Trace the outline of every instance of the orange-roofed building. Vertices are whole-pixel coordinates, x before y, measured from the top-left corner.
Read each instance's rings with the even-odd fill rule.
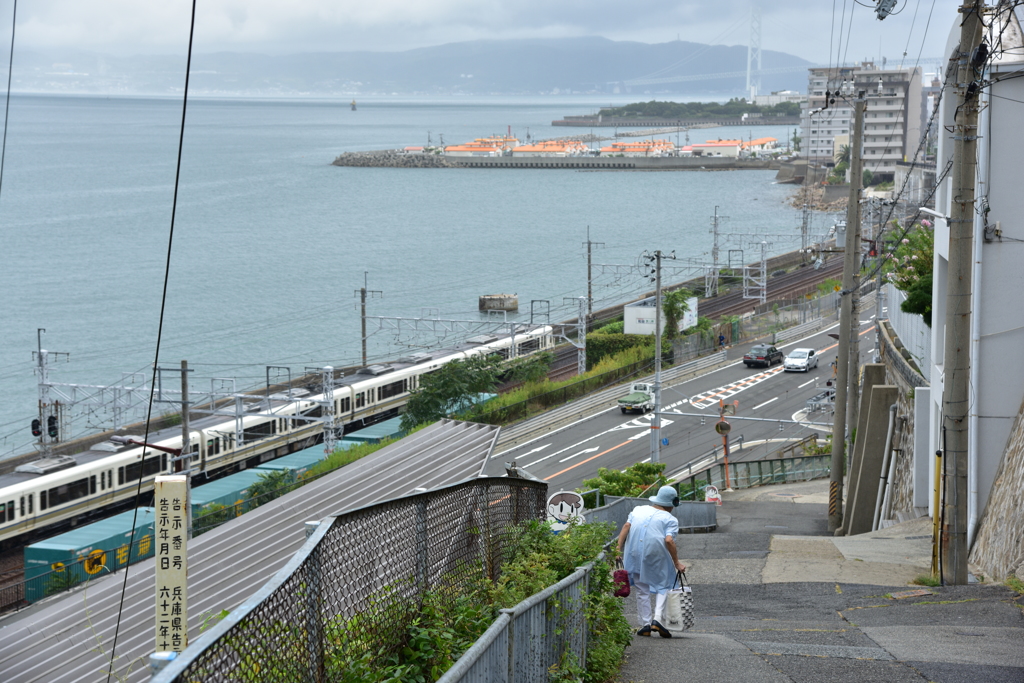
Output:
[[[770,137],[765,137],[761,138],[755,139],[743,143],[742,147],[742,151],[749,154],[753,154],[767,152],[773,150],[777,147],[778,139]]]
[[[620,141],[599,150],[602,156],[649,157],[656,156],[671,156],[675,154],[675,145],[669,140],[654,140]]]
[[[735,158],[739,156],[743,141],[735,140],[718,141],[710,141],[703,143],[697,143],[692,145],[692,156],[715,156]]]
[[[503,149],[498,146],[473,143],[467,143],[462,145],[454,145],[445,147],[444,152],[445,156],[470,157],[494,157],[503,155]]]
[[[544,141],[533,144],[521,145],[512,149],[512,157],[557,157],[580,156],[589,152],[586,144],[578,140],[565,140],[563,141]]]

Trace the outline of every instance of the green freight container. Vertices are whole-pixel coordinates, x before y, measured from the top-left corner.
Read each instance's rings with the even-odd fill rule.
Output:
[[[383,421],[346,434],[344,440],[350,440],[365,443],[379,443],[385,439],[392,438],[397,438],[402,436],[406,433],[400,427],[401,418],[398,417]]]
[[[325,458],[324,448],[323,444],[319,444],[259,465],[254,471],[271,471],[284,470],[290,472],[289,482],[294,483],[303,478],[305,474]],[[336,442],[336,450],[347,450],[359,442],[343,440]]]
[[[154,521],[154,508],[146,507],[126,512],[64,533],[24,548],[25,597],[28,602],[35,602],[49,595],[61,592],[90,579],[101,576],[153,555]],[[135,533],[133,541],[133,522]]]
[[[212,510],[224,512],[227,519],[239,516],[248,510],[249,489],[267,470],[250,469],[192,488],[191,496],[191,507],[194,525],[199,525],[200,518],[207,512]]]

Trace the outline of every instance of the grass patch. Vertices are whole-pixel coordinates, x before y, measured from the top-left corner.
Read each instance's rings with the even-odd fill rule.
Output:
[[[938,601],[922,601],[911,603],[913,605],[943,604],[953,604],[964,603],[978,600],[976,597],[971,599],[954,600]]]
[[[930,587],[936,587],[941,585],[941,582],[939,578],[928,574],[922,574],[913,579],[910,583],[914,585],[918,585]]]
[[[1014,576],[1011,576],[1005,580],[1004,585],[1005,585],[1019,594],[1024,595],[1024,581]]]

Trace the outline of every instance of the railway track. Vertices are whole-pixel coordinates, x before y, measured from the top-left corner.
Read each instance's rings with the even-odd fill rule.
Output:
[[[763,305],[751,299],[744,299],[741,287],[709,299],[700,299],[700,315],[710,318],[719,318],[747,313],[780,301],[792,300],[817,290],[817,285],[827,279],[841,276],[843,264],[841,259],[831,259],[821,269],[801,268],[774,278],[769,277],[767,300]],[[577,374],[577,349],[567,344],[556,348],[553,353],[555,357],[548,375],[549,380],[556,381],[567,379]],[[596,311],[593,316],[592,329],[622,316],[623,304]],[[646,298],[650,293],[641,298]]]

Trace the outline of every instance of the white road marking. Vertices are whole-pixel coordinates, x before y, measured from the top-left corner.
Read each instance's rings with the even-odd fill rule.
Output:
[[[550,443],[536,448],[524,454],[523,457],[527,456],[540,451],[550,446],[551,445]]]
[[[809,385],[816,381],[817,380],[813,379],[798,386],[798,388],[802,388]]]
[[[598,447],[594,447],[585,449],[567,457],[558,461],[560,462],[565,462],[580,455],[594,452],[600,449]]]
[[[775,397],[758,405],[753,407],[751,410],[756,410],[777,400],[778,400],[778,397]]]
[[[639,462],[644,463],[650,462],[651,458],[649,457],[645,459]]]
[[[554,430],[541,435],[501,452],[492,455],[491,459],[500,458],[513,451],[519,448],[555,434],[569,429],[574,426],[592,419],[597,416],[614,410],[618,410],[618,406],[612,406],[588,416],[579,419],[564,425]]]
[[[628,440],[636,440],[645,437],[649,436],[651,430],[647,430],[639,433],[635,435],[628,438]]]
[[[690,404],[695,407],[701,409],[709,407],[717,403],[719,399],[727,399],[782,372],[784,368],[780,366],[773,370],[768,370],[736,382],[693,396],[690,400]]]

